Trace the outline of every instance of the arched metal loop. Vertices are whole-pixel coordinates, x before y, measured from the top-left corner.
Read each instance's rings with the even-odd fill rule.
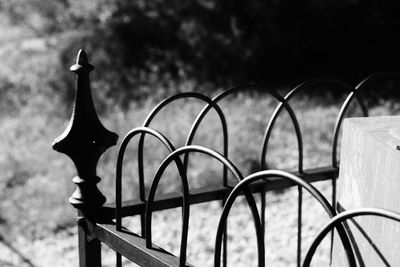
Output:
[[[368,110],[365,104],[362,100],[358,92],[360,87],[356,86],[348,95],[344,101],[341,107],[336,120],[332,142],[332,166],[336,168],[338,168],[337,156],[337,151],[338,139],[341,127],[344,117],[346,114],[348,109],[354,98],[356,98],[357,101],[361,109],[362,113],[364,117],[368,117]]]
[[[290,117],[294,127],[296,135],[298,147],[298,172],[301,173],[303,172],[303,146],[301,130],[297,119],[293,110],[286,100],[284,100],[278,104],[274,111],[273,115],[272,115],[268,124],[263,138],[263,142],[260,161],[261,165],[261,170],[266,170],[266,159],[268,143],[272,132],[272,130],[279,115],[283,108],[287,111]]]
[[[131,130],[124,138],[121,144],[118,154],[116,169],[116,195],[115,193],[116,201],[116,229],[121,230],[122,217],[120,213],[122,204],[122,176],[124,155],[127,147],[129,143],[132,138],[139,134],[149,134],[155,137],[164,144],[167,149],[172,153],[175,149],[171,142],[163,135],[157,131],[153,129],[146,127],[139,127]],[[179,158],[175,160],[177,164],[182,169],[182,163]]]
[[[315,79],[306,81],[301,83],[295,87],[289,92],[286,94],[285,99],[288,101],[299,92],[310,88],[315,85],[322,84],[331,85],[343,88],[346,92],[352,91],[354,87],[348,83],[344,81],[337,79],[327,78],[325,79]]]
[[[337,156],[337,151],[338,139],[340,131],[341,126],[345,115],[352,102],[352,101],[355,97],[360,106],[364,117],[368,117],[368,111],[364,103],[361,99],[357,91],[358,90],[353,90],[353,91],[349,93],[342,105],[335,123],[334,133],[332,141],[332,166],[336,168],[338,168]]]
[[[216,104],[214,104],[210,98],[202,94],[194,92],[183,92],[185,93],[180,93],[167,98],[159,103],[148,115],[143,125],[144,127],[148,127],[157,114],[165,107],[169,104],[179,99],[189,98],[193,98],[204,101],[210,105],[210,108],[214,108],[218,115],[220,119],[222,127],[224,143],[224,155],[227,156],[228,147],[228,143],[227,124],[223,113],[220,107]],[[138,167],[139,189],[139,197],[141,201],[145,201],[144,169],[143,153],[145,136],[143,133],[140,137],[138,145]],[[186,172],[187,166],[187,161],[184,161],[184,169]],[[225,166],[223,172],[226,173]]]
[[[365,87],[371,82],[386,76],[400,76],[400,71],[398,70],[392,70],[388,71],[382,71],[374,73],[368,76],[361,81],[355,88],[355,90],[359,90]]]
[[[364,79],[349,93],[342,106],[340,110],[336,121],[332,143],[332,166],[338,169],[337,154],[337,148],[338,138],[342,122],[347,111],[354,98],[357,100],[361,108],[364,117],[368,117],[368,110],[365,104],[362,100],[359,94],[360,90],[366,87],[370,83],[380,78],[387,76],[400,76],[400,71],[381,71],[383,72],[378,72],[370,75]]]
[[[362,100],[359,94],[360,90],[368,86],[368,84],[382,77],[395,75],[400,76],[400,71],[381,71],[383,72],[378,72],[370,75],[364,79],[349,93],[342,106],[340,110],[336,121],[332,143],[332,166],[338,169],[337,154],[337,150],[338,138],[341,126],[345,115],[353,99],[356,98],[361,108],[364,117],[368,117],[368,110],[365,104]]]
[[[303,267],[307,267],[311,265],[310,264],[317,248],[327,234],[335,228],[341,227],[342,225],[341,223],[349,219],[360,216],[366,216],[370,215],[382,217],[390,219],[395,221],[400,222],[400,214],[389,210],[377,208],[356,208],[358,209],[348,210],[343,212],[339,214],[334,217],[322,228],[313,241],[307,253],[303,263]],[[349,266],[357,266],[353,265],[349,260]]]
[[[284,107],[288,111],[295,129],[296,137],[297,135],[299,160],[298,167],[298,172],[302,174],[303,168],[303,156],[302,137],[301,132],[298,121],[295,116],[289,113],[294,113],[292,109],[290,108],[290,112],[285,106],[285,104],[290,107],[289,104],[288,104],[292,97],[296,95],[300,91],[310,88],[312,86],[319,84],[331,84],[337,86],[343,87],[347,90],[351,90],[352,86],[340,80],[334,79],[317,79],[304,82],[298,85],[285,95],[283,102],[279,103],[274,111],[273,115],[270,120],[269,124],[264,135],[262,150],[261,161],[262,170],[266,168],[265,157],[266,159],[268,142],[273,128],[275,123],[281,112]]]
[[[228,168],[239,182],[243,179],[243,177],[239,170],[229,160],[219,153],[211,149],[200,146],[193,145],[179,148],[170,154],[161,164],[155,175],[149,193],[146,205],[145,218],[146,225],[145,230],[146,247],[151,248],[152,246],[152,207],[157,187],[160,180],[165,170],[170,163],[181,155],[193,152],[199,152],[210,156],[218,160]],[[264,252],[264,243],[261,224],[260,223],[260,219],[255,201],[252,195],[248,189],[244,188],[244,193],[250,207],[256,230],[258,246]],[[189,200],[184,193],[183,200],[184,213],[183,215],[182,240],[181,244],[180,259],[181,267],[185,264],[189,216]],[[260,263],[265,263],[264,254],[260,255]]]
[[[284,102],[283,98],[280,94],[273,90],[269,89],[262,85],[258,85],[254,84],[255,85],[243,85],[231,88],[222,92],[216,96],[212,100],[214,105],[223,99],[228,96],[235,93],[248,90],[261,90],[269,94],[275,99],[280,102]],[[204,107],[202,111],[201,111],[193,124],[188,136],[186,143],[186,145],[191,145],[193,141],[196,132],[200,124],[209,111],[213,105],[209,104]],[[223,180],[223,185],[228,186],[226,173],[224,173]],[[186,166],[189,157],[185,154],[184,163]],[[228,153],[228,149],[224,150],[224,154],[227,158]],[[224,140],[227,142],[228,139]],[[226,143],[226,148],[228,147]]]
[[[284,102],[278,104],[270,121],[265,133],[263,142],[261,160],[262,165],[262,169],[266,168],[265,160],[267,152],[267,148],[272,129],[286,102],[287,104],[291,99],[291,98],[301,91],[309,88],[318,84],[329,84],[341,87],[348,91],[352,90],[352,86],[347,83],[340,80],[334,79],[317,79],[304,82],[300,84],[291,90],[284,98]],[[289,113],[289,114],[294,125],[298,143],[299,156],[298,171],[300,174],[303,170],[303,157],[302,138],[300,128],[298,124],[298,121],[295,116]]]
[[[335,216],[336,212],[323,195],[314,187],[300,178],[284,171],[274,170],[269,170],[265,171],[261,171],[248,176],[238,184],[235,187],[231,192],[224,206],[218,225],[215,244],[214,265],[216,267],[220,267],[221,247],[223,232],[230,211],[236,199],[240,193],[252,183],[262,179],[275,178],[277,177],[289,180],[295,184],[307,190],[322,206],[327,213],[331,218]],[[338,228],[339,235],[342,241],[349,259],[349,262],[355,263],[355,260],[349,240],[343,227],[340,225]]]

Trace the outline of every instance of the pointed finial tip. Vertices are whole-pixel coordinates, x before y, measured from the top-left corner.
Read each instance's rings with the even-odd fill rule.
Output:
[[[72,66],[71,66],[70,70],[73,72],[85,71],[88,72],[92,71],[94,68],[88,61],[87,55],[85,51],[82,49],[81,48],[78,52],[76,63]]]
[[[78,52],[77,59],[76,63],[82,65],[88,64],[88,60],[86,52],[82,49],[81,48]]]

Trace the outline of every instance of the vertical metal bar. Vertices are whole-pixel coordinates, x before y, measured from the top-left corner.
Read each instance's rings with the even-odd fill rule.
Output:
[[[302,206],[303,196],[302,187],[300,186],[298,186],[298,224],[297,246],[297,266],[300,267],[301,265],[301,257],[302,239]]]
[[[266,192],[264,187],[263,186],[261,193],[260,191],[261,201],[261,223],[263,231],[264,239],[265,237],[265,228],[266,230],[265,222],[265,218],[266,200]]]
[[[121,253],[120,255],[117,251],[116,253],[116,267],[121,267],[122,265],[122,258]]]
[[[336,177],[335,177],[333,178],[332,179],[332,207],[336,210],[337,210],[336,201]],[[332,264],[333,258],[333,249],[334,235],[334,231],[331,232],[330,249],[330,264]]]
[[[227,223],[225,226],[223,238],[223,266],[226,267],[227,265],[227,261],[228,251],[227,247],[228,237],[228,233],[227,226],[228,228]],[[223,198],[222,203],[222,208],[223,208],[226,202],[226,199],[228,195],[227,195]]]
[[[79,267],[101,267],[101,244],[99,240],[90,238],[87,234],[87,229],[85,220],[83,217],[79,217],[77,222],[78,226],[78,235],[79,257]]]
[[[141,236],[144,237],[145,235],[145,216],[144,212],[140,214],[140,222],[141,232]]]
[[[261,193],[260,191],[261,200],[260,198],[261,204],[261,209],[260,216],[262,231],[264,241],[265,243],[265,236],[266,226],[265,219],[266,201],[266,191],[264,187],[263,186]],[[266,245],[264,245],[264,251],[263,251],[265,258],[266,256]]]
[[[122,204],[122,176],[124,157],[125,152],[129,142],[134,136],[138,134],[142,134],[141,137],[145,134],[150,134],[155,137],[165,145],[170,152],[174,151],[175,149],[171,142],[164,136],[158,132],[152,129],[145,127],[138,127],[131,130],[124,138],[121,144],[118,154],[117,160],[116,171],[115,198],[116,206],[115,210],[116,226],[116,230],[118,231],[122,230],[122,216],[121,212]],[[141,228],[142,236],[144,236],[145,230],[145,217],[144,211],[140,214],[141,218]],[[116,262],[117,266],[121,266],[122,262],[121,256],[117,252],[116,257]],[[182,170],[181,163],[177,161],[178,167],[182,176]]]
[[[228,236],[227,225],[226,225],[224,230],[223,245],[223,266],[226,267],[227,265],[227,261],[228,251],[227,246]]]

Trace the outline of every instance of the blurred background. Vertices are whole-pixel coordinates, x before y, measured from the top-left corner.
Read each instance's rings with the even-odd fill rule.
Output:
[[[75,169],[69,159],[51,150],[51,141],[64,130],[71,113],[75,90],[74,74],[68,72],[80,48],[84,48],[96,69],[92,74],[92,90],[96,108],[107,127],[122,136],[131,128],[141,125],[147,114],[158,101],[174,93],[186,91],[196,91],[211,96],[233,85],[245,83],[261,83],[282,93],[286,92],[300,82],[313,78],[330,77],[342,79],[354,85],[373,72],[400,69],[400,3],[396,1],[359,1],[355,0],[295,1],[282,0],[270,1],[218,1],[214,0],[172,1],[149,0],[145,1],[105,0],[82,1],[68,0],[0,0],[0,170],[0,266],[77,266],[75,211],[67,202],[74,188],[71,178],[75,175]],[[271,113],[276,104],[261,91],[230,98],[222,104],[228,114],[233,138],[232,159],[246,174],[252,171],[259,152],[262,135]],[[336,114],[343,96],[343,89],[328,87],[319,87],[300,98],[294,104],[305,135],[306,163],[310,167],[329,164],[329,146]],[[364,89],[363,94],[374,115],[398,114],[399,106],[399,78],[392,77]],[[175,128],[161,123],[167,119],[174,122],[179,112],[178,129],[188,129],[203,104],[184,101],[164,112],[164,119],[155,122],[154,127],[161,129],[179,145],[184,143],[186,136]],[[271,166],[290,168],[296,167],[295,137],[290,126],[282,122],[276,133],[277,145],[270,155]],[[100,185],[109,202],[113,200],[114,175],[116,147],[102,157],[98,170],[103,180]],[[210,131],[220,135],[215,117],[210,116],[205,130],[199,133],[197,142],[220,150],[220,139],[210,136]],[[206,183],[211,171],[206,161],[201,161],[192,172],[194,184]],[[166,152],[161,150],[157,155],[147,155],[147,165],[152,167],[146,174],[149,179]],[[127,198],[136,196],[136,182],[133,178],[126,186]],[[275,266],[290,266],[281,259],[271,256],[270,260],[277,260]],[[165,190],[174,190],[165,184]],[[136,158],[132,156],[134,167]]]

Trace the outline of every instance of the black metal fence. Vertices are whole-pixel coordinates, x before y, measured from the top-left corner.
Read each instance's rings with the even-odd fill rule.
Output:
[[[152,110],[141,127],[132,129],[124,138],[119,149],[116,171],[116,204],[104,205],[106,199],[95,185],[101,180],[96,174],[97,163],[104,150],[116,144],[117,138],[116,134],[105,129],[99,120],[94,109],[90,91],[89,72],[95,69],[88,62],[85,52],[80,50],[76,64],[71,67],[71,71],[77,74],[77,90],[73,115],[67,129],[53,144],[54,149],[69,156],[75,164],[78,175],[72,180],[78,186],[69,201],[78,210],[79,250],[80,266],[101,266],[101,242],[117,252],[116,265],[121,266],[121,255],[141,266],[190,266],[186,259],[190,206],[197,203],[219,200],[224,204],[215,237],[214,266],[227,265],[227,217],[236,198],[240,195],[244,195],[250,208],[256,233],[259,266],[265,266],[265,252],[264,235],[266,228],[265,222],[266,192],[293,186],[298,187],[297,254],[297,265],[302,266],[302,212],[303,190],[308,191],[332,219],[331,223],[319,234],[305,258],[304,265],[309,266],[313,254],[322,237],[335,227],[346,251],[350,266],[356,263],[351,244],[345,230],[340,222],[353,216],[372,214],[400,220],[400,215],[379,210],[371,210],[367,209],[338,215],[335,208],[336,184],[339,166],[337,158],[338,138],[342,122],[351,103],[357,101],[364,116],[368,116],[367,108],[359,94],[362,88],[375,79],[394,74],[395,72],[377,73],[366,78],[355,87],[342,81],[329,79],[315,80],[304,82],[283,96],[274,91],[258,85],[247,85],[235,87],[225,91],[213,98],[195,92],[178,94],[165,99]],[[232,94],[246,90],[261,90],[278,101],[264,134],[259,160],[260,170],[246,177],[241,172],[228,158],[229,143],[227,122],[223,111],[217,102]],[[348,94],[337,116],[331,147],[331,164],[310,169],[303,169],[303,139],[298,120],[290,104],[292,97],[317,84],[342,87]],[[177,148],[160,132],[150,128],[151,121],[169,104],[181,98],[194,98],[204,102],[205,106],[197,116],[188,135],[185,146]],[[267,170],[266,161],[269,141],[275,124],[283,110],[286,110],[293,125],[297,142],[298,164],[297,170],[290,172],[275,170]],[[179,258],[152,243],[152,212],[182,206],[182,231]],[[223,164],[223,168],[220,185],[210,186],[190,190],[186,174],[188,166],[189,156],[193,152],[205,154]],[[138,172],[139,198],[128,201],[122,201],[122,174],[125,151],[133,137],[139,136],[138,149]],[[216,111],[222,126],[223,142],[223,152],[219,153],[208,148],[192,144],[199,126],[210,110]],[[145,135],[151,135],[158,139],[170,152],[159,167],[152,181],[149,193],[145,195],[143,151],[144,152]],[[156,195],[156,190],[165,170],[173,162],[178,167],[182,192]],[[141,226],[141,235],[137,235],[122,227],[122,217],[140,216]],[[330,180],[332,184],[332,198],[330,202],[312,185],[314,181]],[[233,186],[228,183],[229,171],[236,179],[237,183]],[[260,194],[261,210],[257,208],[254,194]]]

